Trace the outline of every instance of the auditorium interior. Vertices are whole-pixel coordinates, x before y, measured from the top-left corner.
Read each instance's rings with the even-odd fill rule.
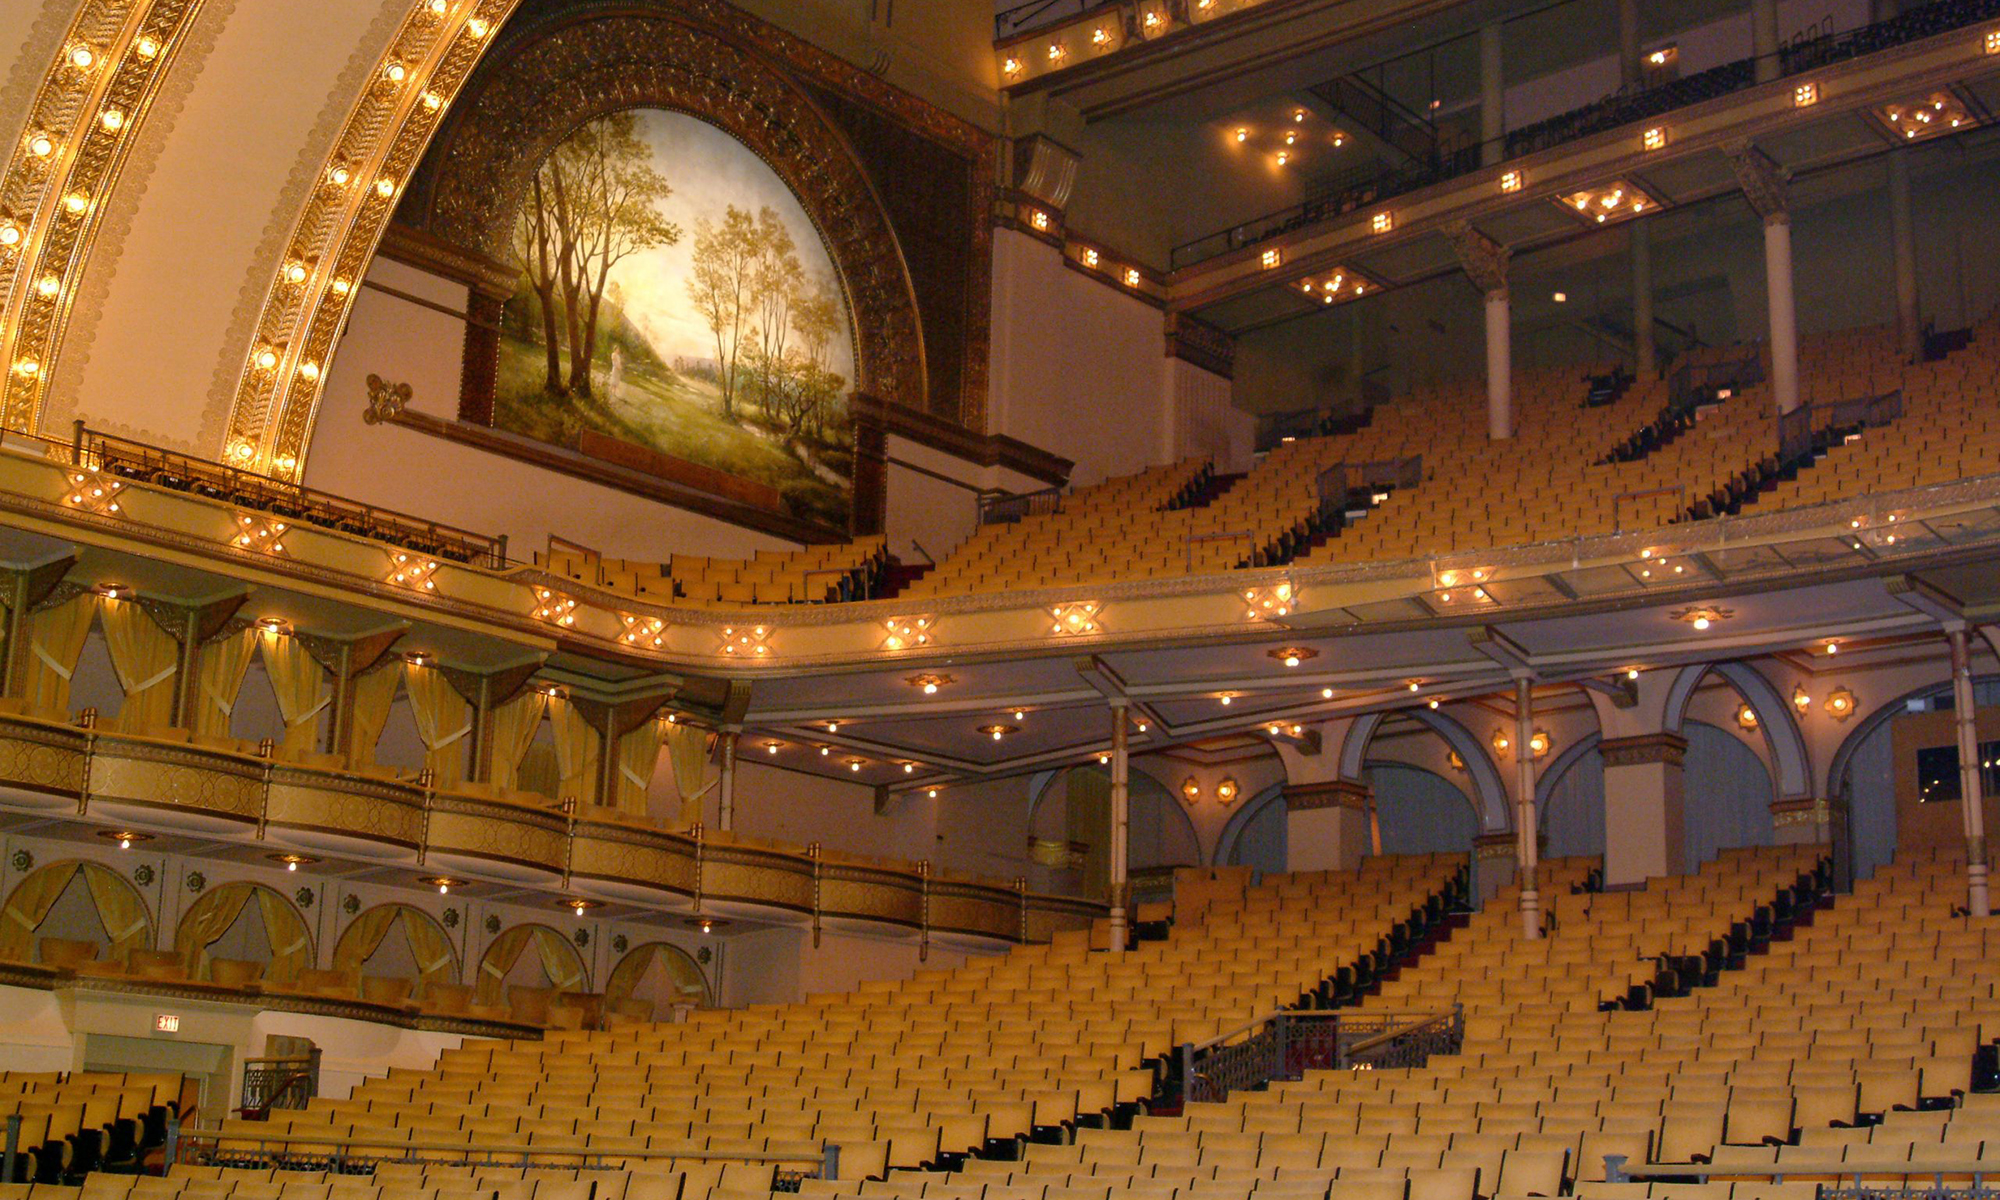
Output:
[[[2000,0],[3,0],[0,43],[0,1200],[1981,1200],[2000,1177],[2000,951],[1986,830],[2000,811]]]

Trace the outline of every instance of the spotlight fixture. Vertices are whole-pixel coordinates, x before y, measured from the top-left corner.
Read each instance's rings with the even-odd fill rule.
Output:
[[[154,840],[154,835],[146,833],[122,829],[98,830],[95,836],[115,843],[120,850],[128,850],[137,844]]]
[[[1317,657],[1319,652],[1312,647],[1290,646],[1268,651],[1268,657],[1280,661],[1286,668],[1296,668],[1304,662]]]
[[[438,875],[421,877],[417,881],[426,886],[435,888],[438,894],[447,895],[453,887],[463,886],[464,881],[453,877]]]
[[[1334,695],[1334,689],[1330,687],[1325,687],[1321,689],[1321,696],[1323,700],[1331,700]]]
[[[1510,193],[1519,192],[1523,185],[1523,176],[1520,170],[1509,170],[1502,174],[1499,181],[1500,190],[1504,193]]]
[[[270,860],[283,864],[288,872],[296,872],[299,866],[315,864],[322,860],[316,857],[294,853],[276,853],[267,855]]]
[[[934,695],[942,688],[955,682],[953,676],[940,674],[919,674],[906,679],[908,685],[919,690],[925,695]]]
[[[1816,104],[1820,97],[1816,83],[1808,81],[1796,85],[1793,90],[1793,102],[1795,107],[1806,107]]]
[[[1668,613],[1670,619],[1687,624],[1696,631],[1706,631],[1716,623],[1730,619],[1733,615],[1733,610],[1725,607],[1715,606],[1687,606]]]
[[[1225,707],[1230,706],[1233,700],[1233,696],[1228,693],[1223,693],[1218,697],[1220,705]]]
[[[1629,219],[1654,210],[1659,204],[1650,194],[1626,180],[1616,180],[1596,187],[1577,190],[1559,197],[1556,202],[1574,217],[1597,226]]]
[[[1876,110],[1876,117],[1893,133],[1900,136],[1905,143],[1972,127],[1980,122],[1955,92],[1947,89],[1937,91],[1918,99],[1885,105]]]
[[[1656,151],[1664,148],[1668,142],[1668,133],[1667,128],[1660,126],[1646,128],[1642,134],[1642,149],[1649,152]]]
[[[1019,726],[1000,723],[991,723],[978,727],[977,732],[987,735],[996,742],[1019,731]]]

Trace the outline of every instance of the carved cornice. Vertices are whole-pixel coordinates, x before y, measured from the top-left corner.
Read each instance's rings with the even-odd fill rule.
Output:
[[[1477,835],[1473,841],[1473,857],[1479,861],[1490,861],[1502,859],[1513,860],[1517,857],[1517,838],[1512,831]]]
[[[393,222],[387,229],[378,250],[379,255],[432,274],[461,282],[477,293],[503,301],[513,295],[519,276],[519,268],[492,256],[444,241],[425,230]]]
[[[1753,209],[1768,223],[1788,221],[1789,201],[1783,169],[1772,159],[1747,139],[1740,139],[1725,146],[1725,153],[1729,156],[1737,179]]]
[[[1603,739],[1598,746],[1606,768],[1623,767],[1662,763],[1678,766],[1683,762],[1687,746],[1686,740],[1679,735],[1664,732],[1621,738]]]
[[[998,466],[1053,485],[1065,484],[1074,465],[1072,461],[1005,435],[980,434],[928,414],[885,402],[867,393],[856,393],[850,400],[850,410],[856,422],[881,426],[884,432],[916,442],[983,467]]]
[[[1510,252],[1507,248],[1478,230],[1469,221],[1459,220],[1449,226],[1446,231],[1463,270],[1477,288],[1488,298],[1505,297],[1508,291],[1507,280]]]
[[[1366,784],[1355,780],[1338,779],[1315,783],[1286,783],[1281,791],[1288,811],[1297,812],[1329,808],[1343,808],[1364,812],[1372,796],[1372,789]]]

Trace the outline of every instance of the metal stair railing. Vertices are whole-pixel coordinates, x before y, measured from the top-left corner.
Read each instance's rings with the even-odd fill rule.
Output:
[[[1185,1043],[1178,1049],[1184,1102],[1214,1102],[1224,1100],[1232,1090],[1261,1087],[1275,1080],[1297,1080],[1305,1069],[1382,1069],[1420,1067],[1434,1054],[1455,1053],[1463,1044],[1464,1018],[1462,1005],[1443,1012],[1323,1010],[1278,1010],[1201,1043]]]

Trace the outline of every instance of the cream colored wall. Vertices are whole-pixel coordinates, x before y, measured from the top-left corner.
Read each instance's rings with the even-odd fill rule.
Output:
[[[106,203],[104,229],[89,259],[68,344],[56,365],[44,428],[63,429],[73,417],[153,443],[218,457],[239,371],[248,354],[255,319],[307,189],[314,185],[334,134],[409,6],[406,0],[355,0],[334,4],[290,4],[216,0],[203,6],[159,103],[144,123],[125,175]]]

